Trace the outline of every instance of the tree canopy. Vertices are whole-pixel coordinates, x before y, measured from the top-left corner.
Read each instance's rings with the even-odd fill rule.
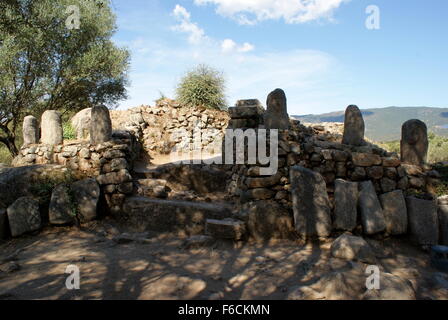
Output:
[[[127,72],[129,64],[129,52],[124,48],[117,47],[111,40],[116,28],[116,19],[108,0],[1,0],[0,5],[0,142],[6,145],[13,155],[17,154],[16,133],[24,116],[30,114],[38,116],[45,110],[51,109],[74,112],[96,104],[104,104],[111,107],[119,100],[126,98]]]

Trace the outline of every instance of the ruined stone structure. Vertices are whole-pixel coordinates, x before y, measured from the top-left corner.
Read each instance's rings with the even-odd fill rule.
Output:
[[[368,236],[381,234],[396,235],[409,234],[418,245],[431,245],[448,239],[447,203],[444,199],[416,198],[415,194],[426,194],[437,175],[430,167],[412,163],[380,148],[364,141],[364,123],[359,109],[353,105],[348,108],[343,142],[328,138],[327,133],[317,128],[307,127],[290,118],[285,126],[286,102],[283,91],[278,89],[269,95],[267,112],[257,100],[241,100],[229,109],[227,119],[205,110],[183,116],[186,111],[175,105],[159,105],[153,108],[141,107],[132,111],[127,124],[129,131],[111,132],[109,112],[100,107],[92,108],[90,141],[61,144],[50,146],[42,144],[24,146],[15,161],[15,165],[48,164],[61,164],[82,175],[85,181],[78,185],[58,186],[54,191],[54,201],[50,208],[50,223],[59,224],[72,223],[73,218],[64,204],[73,190],[82,193],[82,188],[92,190],[82,198],[91,199],[84,204],[87,211],[79,214],[79,221],[93,220],[98,198],[103,196],[108,209],[117,217],[123,217],[138,230],[176,231],[188,234],[206,234],[214,237],[239,240],[251,237],[256,239],[328,237],[335,233],[347,231]],[[242,161],[229,164],[167,164],[141,170],[133,167],[142,145],[146,151],[160,151],[160,137],[149,136],[151,121],[163,123],[163,130],[171,132],[180,126],[190,129],[217,128],[222,134],[225,129],[250,129],[257,135],[265,129],[266,151],[275,144],[275,172],[267,175],[262,173],[273,163],[261,163],[258,157],[252,162],[245,156]],[[403,141],[420,146],[424,138],[420,123],[410,136],[404,124]],[[246,138],[241,146],[245,152],[251,148],[259,155],[260,141],[252,147]],[[168,147],[168,151],[181,142],[183,138]],[[175,119],[171,125],[165,120],[171,118]],[[57,203],[56,199],[62,199],[63,205]],[[231,150],[235,153],[237,142]]]

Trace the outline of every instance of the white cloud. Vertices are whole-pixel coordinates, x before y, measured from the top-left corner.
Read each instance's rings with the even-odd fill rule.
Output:
[[[197,24],[191,21],[190,17],[190,13],[183,7],[177,4],[173,10],[173,14],[176,19],[179,23],[173,27],[173,30],[189,34],[188,41],[192,44],[198,44],[205,40],[206,38],[204,30],[200,28]]]
[[[252,25],[265,20],[271,20],[284,19],[286,23],[292,24],[299,23],[303,23],[315,20],[323,19],[332,20],[332,16],[335,10],[340,7],[343,3],[351,1],[349,0],[194,0],[195,5],[200,5],[213,4],[217,6],[216,12],[223,16],[231,18],[242,24]]]
[[[221,48],[224,53],[232,53],[236,51],[237,52],[244,53],[248,52],[253,51],[255,47],[251,44],[246,42],[243,45],[239,46],[234,40],[230,39],[224,39],[221,44]]]

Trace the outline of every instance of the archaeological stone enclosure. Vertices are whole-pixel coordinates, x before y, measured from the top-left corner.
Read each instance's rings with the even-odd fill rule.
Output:
[[[257,99],[241,100],[226,111],[192,108],[188,110],[172,101],[161,101],[155,107],[141,106],[120,115],[100,105],[81,111],[72,120],[78,140],[63,141],[61,114],[47,109],[39,120],[32,116],[25,117],[23,124],[23,145],[11,168],[2,168],[0,212],[0,236],[17,236],[38,230],[46,224],[57,226],[83,223],[109,215],[128,224],[137,231],[179,232],[188,236],[198,235],[231,240],[307,239],[312,238],[322,239],[347,232],[367,236],[405,236],[418,246],[448,245],[448,197],[434,197],[433,187],[440,175],[426,163],[428,141],[426,124],[413,118],[402,125],[401,155],[388,152],[364,139],[365,126],[361,111],[354,104],[346,108],[343,135],[330,134],[321,126],[306,126],[288,116],[286,95],[280,88],[267,95],[266,110]],[[62,180],[52,191],[48,207],[43,207],[37,198],[30,195],[32,183],[60,176]],[[169,158],[170,153],[185,149],[195,156],[198,149],[212,151],[213,160],[156,162],[158,156]],[[262,175],[272,163],[261,162],[259,157],[250,157],[249,152],[275,156],[275,173]],[[239,146],[235,137],[230,146],[224,139],[237,130],[244,135]],[[265,145],[253,137],[264,134]],[[234,163],[225,162],[227,154]]]

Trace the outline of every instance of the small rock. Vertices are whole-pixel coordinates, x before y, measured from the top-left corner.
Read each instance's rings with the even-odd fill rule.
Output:
[[[367,263],[375,263],[376,259],[373,251],[367,242],[363,238],[350,235],[346,234],[343,234],[334,241],[330,249],[333,257],[338,258],[349,260],[355,260]]]

